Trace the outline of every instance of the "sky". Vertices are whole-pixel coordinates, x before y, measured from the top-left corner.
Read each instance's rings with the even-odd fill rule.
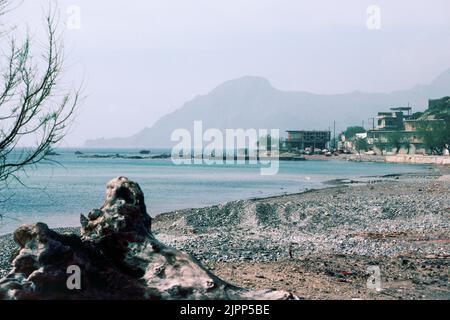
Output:
[[[303,91],[325,94],[359,91],[370,92],[389,92],[429,83],[441,73],[450,68],[450,1],[446,0],[317,0],[313,1],[293,0],[96,0],[26,0],[0,21],[2,27],[15,25],[17,38],[29,31],[38,48],[43,39],[43,16],[50,3],[59,10],[60,27],[65,45],[66,61],[63,80],[75,87],[82,82],[85,96],[74,123],[62,146],[81,146],[87,138],[130,136],[151,125],[162,116],[179,108],[187,101],[200,94],[206,94],[224,81],[249,75],[266,77],[277,89]]]

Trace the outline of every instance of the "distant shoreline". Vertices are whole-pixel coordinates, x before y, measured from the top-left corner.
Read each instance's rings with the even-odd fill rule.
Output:
[[[450,156],[417,155],[398,154],[396,155],[369,155],[361,154],[363,155],[351,154],[341,154],[337,156],[311,155],[305,155],[304,157],[308,160],[337,160],[348,161],[363,162],[386,163],[394,163],[416,165],[439,165],[450,166]]]
[[[418,155],[399,154],[379,155],[353,154],[319,155],[301,155],[296,153],[284,152],[280,152],[279,157],[270,157],[267,159],[274,160],[279,159],[279,162],[301,160],[322,160],[327,161],[331,160],[344,161],[384,163],[420,164],[439,165],[443,165],[450,166],[450,156]],[[111,148],[69,147],[67,148],[57,148],[52,156],[60,156],[57,150],[66,151],[72,151],[78,158],[91,159],[117,159],[140,160],[152,160],[171,159],[170,148]],[[235,160],[245,158],[242,156],[236,156]],[[98,151],[106,152],[100,154]],[[196,157],[196,159],[204,157]]]

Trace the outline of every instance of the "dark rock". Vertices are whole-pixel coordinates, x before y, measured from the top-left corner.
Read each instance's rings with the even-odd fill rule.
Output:
[[[95,220],[99,218],[99,217],[103,215],[103,211],[99,209],[94,209],[90,211],[88,215],[89,220]]]

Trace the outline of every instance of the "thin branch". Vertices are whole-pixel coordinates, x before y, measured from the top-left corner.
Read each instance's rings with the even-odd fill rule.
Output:
[[[17,41],[12,39],[10,43],[10,50],[7,56],[4,71],[1,72],[4,83],[0,90],[0,182],[7,183],[10,178],[22,183],[18,173],[26,173],[27,168],[34,167],[43,160],[55,163],[49,156],[54,148],[64,137],[67,130],[71,123],[75,109],[79,103],[81,89],[70,92],[61,91],[57,84],[61,82],[64,58],[62,42],[58,40],[56,11],[49,13],[46,18],[47,44],[40,64],[34,60],[31,53],[31,42],[28,35],[21,46],[17,46]],[[28,143],[31,137],[35,137],[35,142],[30,148],[22,149],[17,147]],[[5,1],[0,0],[0,12]]]

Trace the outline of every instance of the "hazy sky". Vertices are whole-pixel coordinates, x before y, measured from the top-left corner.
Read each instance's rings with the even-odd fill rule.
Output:
[[[66,79],[84,79],[86,99],[80,110],[71,134],[67,137],[65,146],[80,145],[88,138],[129,136],[152,124],[160,117],[180,107],[183,103],[199,94],[205,94],[223,81],[247,75],[265,76],[276,88],[287,90],[301,90],[319,93],[340,93],[358,90],[382,92],[409,88],[418,84],[426,84],[450,67],[450,0],[345,0],[341,1],[263,0],[78,0],[56,0],[65,34],[67,61]],[[42,26],[42,10],[48,7],[49,0],[26,0],[3,21],[4,26],[13,23],[28,28],[37,39],[42,39],[39,30]],[[367,27],[369,5],[377,5],[381,11],[381,29],[371,30]],[[67,8],[80,8],[80,29],[74,28],[77,12]]]

